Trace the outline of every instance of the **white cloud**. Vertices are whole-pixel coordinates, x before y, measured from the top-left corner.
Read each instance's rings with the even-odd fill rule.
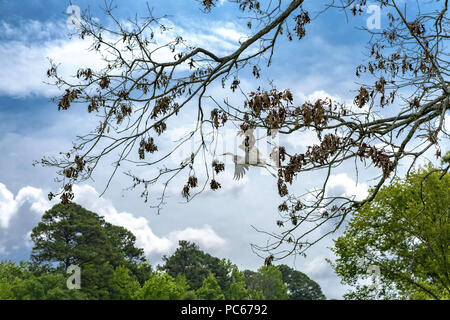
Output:
[[[213,249],[223,247],[226,243],[226,241],[218,236],[215,232],[210,225],[204,225],[202,229],[197,229],[189,227],[185,229],[180,231],[176,231],[169,233],[168,238],[172,240],[172,242],[178,242],[178,240],[185,240],[195,242],[207,249]]]
[[[345,173],[339,173],[341,174],[332,175],[329,177],[326,191],[328,196],[336,196],[355,197],[355,200],[363,200],[368,194],[368,188],[367,184],[363,183],[358,184]]]
[[[301,271],[313,277],[321,276],[327,273],[329,270],[330,265],[326,262],[325,257],[319,255],[310,260],[304,262],[301,266]]]
[[[99,54],[89,50],[90,40],[81,40],[76,36],[68,38],[69,31],[64,22],[42,22],[34,20],[26,20],[15,27],[0,20],[0,30],[2,41],[0,45],[0,58],[3,62],[2,71],[0,75],[0,94],[16,96],[28,96],[33,94],[48,96],[53,96],[61,92],[55,87],[44,83],[49,66],[48,57],[61,66],[59,72],[66,79],[74,75],[79,68],[91,67],[94,71],[106,66]],[[238,30],[234,24],[229,22],[215,22],[207,27],[203,24],[178,25],[166,19],[161,20],[170,29],[162,34],[157,33],[154,39],[159,43],[153,47],[173,41],[177,36],[181,36],[188,41],[190,45],[226,54],[236,49],[238,45],[238,41],[243,39],[247,36]],[[161,62],[173,61],[174,53],[167,48],[158,49],[153,55],[153,58]],[[131,58],[131,53],[124,49],[123,55]],[[187,63],[179,69],[188,69]],[[120,41],[117,45],[125,47]],[[103,49],[102,54],[108,54]],[[124,25],[130,24],[124,21]]]
[[[35,188],[30,186],[28,186],[21,189],[16,196],[16,200],[20,207],[27,202],[31,204],[30,209],[34,212],[40,215],[47,210],[51,208],[51,203],[49,202],[47,197],[44,193],[42,189]]]
[[[31,187],[27,187],[20,189],[16,196],[7,188],[4,184],[0,183],[0,253],[4,256],[17,254],[21,254],[20,250],[25,248],[28,250],[32,246],[30,236],[31,230],[38,222],[43,212],[50,208],[50,203],[46,199],[43,190]]]
[[[210,225],[204,225],[200,228],[196,228],[189,226],[182,230],[171,231],[167,236],[158,237],[152,230],[149,221],[144,217],[139,217],[127,212],[119,212],[110,201],[103,198],[99,198],[99,194],[92,186],[86,185],[76,186],[74,188],[75,197],[74,201],[89,210],[97,213],[105,218],[105,220],[113,224],[123,226],[132,232],[136,237],[136,245],[144,249],[146,255],[159,254],[168,254],[176,248],[179,240],[187,240],[196,242],[205,249],[214,250],[222,248],[228,243],[216,233]],[[19,248],[21,243],[15,243],[19,238],[26,247],[31,247],[30,236],[30,227],[26,230],[21,230],[19,235],[11,230],[25,222],[30,220],[30,214],[18,215],[26,203],[30,205],[30,210],[40,216],[51,207],[52,203],[47,200],[43,190],[28,186],[20,189],[16,197],[8,190],[4,184],[0,183],[0,227],[4,229],[0,235],[0,247],[4,250],[9,250],[14,249],[13,245]],[[13,222],[18,225],[12,226],[11,222],[13,218],[21,218]],[[4,243],[10,245],[5,249]],[[10,241],[13,236],[15,241]],[[32,220],[36,220],[35,216]]]
[[[18,193],[16,197],[8,190],[4,184],[0,183],[0,227],[4,228],[8,228],[10,224],[11,219],[16,215],[19,209],[23,204],[27,202],[31,204],[30,209],[34,212],[38,214],[42,214],[46,210],[50,209],[50,204],[46,200],[42,190],[36,188],[30,187],[26,187],[21,189]]]
[[[44,22],[33,20],[21,21],[18,26],[12,26],[0,20],[0,58],[3,62],[0,78],[0,94],[23,97],[32,95],[55,96],[61,91],[55,87],[44,82],[50,82],[46,75],[50,64],[48,58],[60,64],[59,72],[66,78],[75,75],[78,69],[89,67],[97,69],[105,65],[101,60],[100,56],[89,50],[89,41],[84,41],[75,36],[71,38],[68,37],[69,31],[64,22]]]
[[[289,143],[295,150],[295,152],[306,152],[306,150],[308,146],[312,146],[320,143],[320,141],[317,136],[315,132],[311,130],[308,130],[301,133],[296,134],[292,134],[285,136],[283,136],[283,140],[285,138],[288,144]],[[301,148],[301,150],[297,149]]]
[[[0,58],[3,62],[2,71],[0,74],[0,94],[16,96],[28,96],[33,94],[38,95],[53,96],[59,93],[59,89],[43,82],[50,80],[45,76],[50,65],[48,58],[52,59],[57,63],[61,63],[62,67],[62,74],[67,75],[71,75],[76,74],[76,69],[89,66],[94,68],[101,65],[99,58],[92,53],[87,51],[88,43],[78,39],[72,40],[59,40],[47,41],[43,43],[31,43],[15,41],[8,41],[0,44]]]
[[[12,40],[28,42],[31,38],[35,40],[47,40],[56,37],[60,37],[67,33],[66,25],[62,22],[56,23],[54,21],[50,21],[44,22],[36,20],[23,20],[18,23],[18,26],[13,26],[3,21],[0,22],[0,27],[1,37],[10,40]]]
[[[212,29],[213,32],[223,38],[232,42],[238,43],[238,42],[246,39],[247,37],[246,35],[242,33],[237,31],[234,27],[234,25],[229,25],[225,27],[220,27]]]
[[[332,95],[323,90],[317,90],[310,94],[306,94],[302,92],[297,93],[303,101],[308,101],[312,103],[318,100],[319,99],[325,100],[326,99],[330,99],[333,101],[338,101],[338,102],[342,101],[342,98],[336,96],[332,96]]]
[[[4,228],[7,228],[10,220],[17,210],[17,204],[15,200],[14,199],[14,195],[7,189],[5,185],[0,183],[0,226]]]
[[[187,240],[194,241],[204,248],[213,250],[222,248],[227,242],[222,238],[208,225],[198,228],[188,227],[185,229],[171,232],[166,236],[159,237],[152,231],[148,219],[144,217],[139,217],[127,212],[118,212],[110,201],[103,198],[99,198],[99,193],[92,187],[88,185],[82,185],[80,186],[74,186],[75,197],[74,201],[87,209],[97,213],[105,217],[105,220],[113,224],[123,226],[132,232],[136,237],[138,247],[142,247],[147,255],[155,254],[167,254],[176,248],[179,240]]]
[[[307,101],[313,103],[319,99],[325,100],[330,99],[334,103],[344,104],[348,110],[350,110],[356,113],[365,112],[369,111],[368,104],[361,108],[355,105],[353,100],[349,98],[344,98],[340,96],[336,95],[332,95],[327,92],[323,90],[316,90],[310,94],[306,94],[300,90],[297,94],[302,101]],[[377,113],[372,113],[372,116],[377,117]]]

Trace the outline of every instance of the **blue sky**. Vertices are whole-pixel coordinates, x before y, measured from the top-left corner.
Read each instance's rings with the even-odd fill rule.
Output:
[[[56,173],[51,169],[32,166],[32,162],[46,155],[55,155],[70,148],[73,138],[90,130],[97,122],[77,107],[69,112],[59,112],[50,98],[59,93],[56,89],[43,83],[48,65],[47,57],[53,58],[70,72],[80,63],[95,61],[93,57],[86,54],[81,39],[68,37],[65,12],[70,2],[61,0],[0,0],[0,58],[3,68],[0,78],[0,229],[0,259],[27,259],[31,248],[29,233],[41,215],[50,205],[46,199],[47,192],[58,187],[53,181]],[[233,182],[231,173],[223,179],[223,190],[215,193],[207,192],[188,204],[181,203],[179,189],[172,189],[170,201],[159,216],[136,193],[123,191],[130,183],[125,175],[119,174],[102,198],[98,197],[111,169],[106,161],[95,175],[95,181],[89,181],[76,188],[77,202],[103,215],[112,222],[126,226],[136,234],[152,263],[159,263],[162,255],[172,253],[179,239],[196,240],[204,250],[221,257],[228,257],[241,268],[257,269],[263,261],[250,250],[250,243],[263,244],[266,238],[253,230],[252,225],[264,230],[274,230],[278,215],[275,209],[280,201],[276,192],[276,185],[272,178],[257,171],[250,172],[244,181]],[[292,41],[280,40],[270,68],[263,67],[261,80],[257,82],[250,77],[241,79],[244,89],[253,90],[260,84],[267,86],[270,80],[274,80],[278,88],[290,88],[298,102],[314,97],[329,95],[343,101],[351,101],[356,88],[354,75],[356,65],[363,59],[362,50],[368,36],[355,28],[365,24],[366,16],[346,19],[342,12],[332,11],[319,16],[308,28],[306,39]],[[213,36],[217,41],[209,44],[219,49],[236,46],[234,35],[245,33],[245,20],[236,19],[236,6],[225,1],[208,15],[202,13],[198,2],[191,0],[152,0],[150,4],[156,16],[166,14],[171,24],[197,41]],[[311,249],[307,257],[289,258],[282,262],[301,270],[319,283],[328,298],[341,298],[345,290],[324,259],[331,257],[332,236]],[[360,184],[356,185],[354,171],[345,166],[334,173],[331,187],[339,194],[363,194],[370,182],[364,181],[373,171],[360,172]],[[117,16],[123,19],[144,12],[147,2],[117,0]],[[72,4],[84,9],[89,5],[94,16],[103,19],[99,7],[104,1],[89,1],[73,0]],[[293,146],[301,149],[314,140],[310,134],[286,140]],[[191,125],[192,118],[188,115],[180,119],[171,133],[172,137]],[[220,90],[218,85],[210,90],[219,97],[228,97],[234,102],[241,98],[228,90]],[[295,188],[300,191],[306,190],[317,176],[306,174]],[[305,1],[306,7],[318,12],[322,1]]]

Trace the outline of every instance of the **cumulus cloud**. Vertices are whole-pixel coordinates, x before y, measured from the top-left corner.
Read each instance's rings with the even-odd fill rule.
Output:
[[[13,40],[27,42],[31,39],[38,41],[49,40],[56,37],[60,37],[67,33],[67,28],[66,30],[65,25],[62,21],[58,22],[50,21],[44,22],[36,20],[25,20],[19,21],[17,25],[13,26],[10,24],[3,21],[0,22],[0,39],[5,40]]]
[[[181,239],[198,243],[203,247],[207,249],[213,249],[223,247],[226,243],[226,241],[217,235],[210,225],[204,225],[204,227],[200,229],[197,229],[190,227],[180,231],[176,231],[169,233],[168,238],[173,242],[177,242]]]
[[[179,20],[175,23],[168,19],[162,19],[161,22],[171,30],[155,37],[162,43],[175,39],[179,35],[190,44],[189,45],[196,47],[202,47],[208,50],[216,51],[225,54],[237,49],[240,41],[244,40],[249,37],[242,28],[232,22],[222,21],[209,21],[206,23],[199,23],[199,21],[185,20]]]
[[[232,24],[228,24],[224,27],[220,27],[212,29],[212,31],[223,39],[225,39],[235,43],[239,43],[237,42],[247,39],[246,35],[236,30],[234,25]]]
[[[203,248],[210,250],[222,249],[228,242],[218,235],[209,224],[198,228],[189,226],[182,230],[173,231],[164,236],[159,236],[154,233],[147,218],[137,216],[128,212],[119,212],[109,200],[99,197],[99,193],[92,186],[86,185],[80,186],[74,186],[75,197],[74,201],[89,210],[104,216],[105,220],[113,224],[123,226],[132,232],[137,237],[136,245],[144,249],[145,255],[150,256],[156,254],[168,254],[176,248],[179,240],[189,240],[197,243]],[[4,184],[0,183],[0,235],[0,252],[10,252],[20,248],[32,246],[30,239],[31,228],[37,224],[41,215],[53,205],[47,200],[43,190],[28,186],[19,190],[16,197],[8,190]]]
[[[31,230],[38,222],[42,213],[46,210],[50,208],[51,204],[47,201],[43,191],[40,189],[29,187],[22,188],[15,196],[4,184],[0,183],[0,253],[3,256],[22,256],[21,250],[25,249],[29,250],[30,244],[30,236]]]
[[[346,108],[356,113],[363,112],[368,112],[369,110],[368,104],[361,108],[355,105],[353,98],[344,98],[338,95],[333,95],[326,91],[322,90],[314,90],[311,94],[307,94],[302,91],[299,91],[295,94],[303,101],[308,101],[312,103],[320,99],[325,100],[330,99],[333,103],[345,104]],[[372,113],[372,116],[377,117],[377,113]]]
[[[355,197],[355,200],[359,201],[364,199],[368,194],[368,188],[367,184],[363,183],[358,183],[352,179],[345,173],[339,173],[341,174],[331,175],[329,178],[326,191],[328,196],[336,196]]]
[[[100,59],[91,52],[87,52],[88,44],[78,39],[72,40],[60,40],[46,41],[43,43],[31,43],[16,41],[7,41],[0,44],[0,57],[3,62],[2,71],[0,74],[0,94],[16,96],[42,95],[47,96],[53,96],[59,93],[59,89],[46,83],[46,73],[50,65],[48,58],[52,59],[64,66],[63,74],[71,75],[76,74],[76,69],[89,66],[93,67],[101,65]]]
[[[226,244],[226,241],[219,236],[209,225],[205,225],[201,228],[196,228],[188,227],[184,230],[174,231],[165,236],[161,237],[157,236],[152,230],[148,219],[144,217],[139,217],[127,212],[118,212],[110,201],[103,198],[99,198],[99,193],[92,187],[88,185],[74,186],[74,192],[76,195],[74,201],[80,204],[86,208],[99,214],[105,217],[105,220],[113,224],[120,225],[130,230],[137,237],[137,245],[143,248],[147,255],[155,253],[164,254],[169,252],[177,246],[179,240],[188,240],[196,242],[202,246],[209,249],[218,249]]]
[[[336,101],[340,102],[344,99],[340,98],[342,97],[334,96],[323,90],[316,90],[310,94],[306,94],[302,92],[297,93],[301,100],[305,101],[314,102],[318,100],[319,99],[325,100],[326,99],[331,99],[332,101]]]
[[[50,204],[45,198],[43,190],[28,186],[21,189],[18,193],[16,197],[7,188],[4,184],[0,183],[0,228],[8,228],[12,219],[17,213],[19,209],[24,203],[28,202],[30,205],[30,210],[39,215],[50,208]]]
[[[321,142],[318,138],[316,133],[311,130],[307,130],[307,131],[301,133],[295,134],[291,134],[287,136],[283,136],[282,141],[282,143],[284,139],[290,146],[296,150],[296,152],[300,151],[301,152],[306,152],[308,146],[312,146]]]
[[[9,226],[9,222],[15,213],[17,209],[17,205],[14,199],[14,195],[8,190],[4,184],[0,184],[0,226],[4,228],[6,228]]]
[[[0,20],[0,58],[3,62],[0,78],[0,94],[20,97],[34,95],[53,96],[59,93],[59,89],[46,83],[46,73],[50,65],[48,58],[60,65],[59,72],[66,78],[75,75],[78,69],[89,67],[95,70],[103,68],[105,64],[100,55],[89,49],[90,40],[83,41],[77,37],[68,38],[69,31],[64,21],[54,22],[44,22],[33,20],[26,20],[15,27]],[[154,36],[160,45],[173,41],[177,36],[181,36],[194,46],[200,46],[214,51],[229,52],[237,48],[238,41],[246,36],[237,30],[233,23],[216,23],[217,27],[211,29],[202,27],[194,26],[181,27],[168,20],[162,21],[172,29],[162,34],[158,34]],[[164,48],[155,53],[156,60],[166,61],[173,60],[174,53],[167,48]],[[124,55],[131,54],[124,51]],[[103,52],[104,55],[109,53]]]

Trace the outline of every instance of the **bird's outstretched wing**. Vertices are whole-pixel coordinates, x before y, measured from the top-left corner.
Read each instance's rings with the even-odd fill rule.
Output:
[[[236,180],[240,180],[245,175],[249,168],[249,165],[244,163],[239,163],[239,161],[236,161],[235,166],[234,179]]]

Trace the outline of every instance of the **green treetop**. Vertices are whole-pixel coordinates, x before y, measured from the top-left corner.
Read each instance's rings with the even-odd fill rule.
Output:
[[[411,173],[406,179],[396,179],[391,185],[383,187],[372,202],[365,205],[357,211],[347,226],[344,234],[336,240],[333,250],[338,258],[331,264],[343,283],[356,287],[345,297],[355,299],[388,299],[392,298],[415,299],[450,299],[449,269],[450,263],[449,246],[450,240],[449,236],[450,226],[449,219],[450,197],[450,176],[435,168],[429,166]],[[370,279],[371,275],[366,271],[373,265],[381,271],[376,284],[361,283],[360,279]]]

